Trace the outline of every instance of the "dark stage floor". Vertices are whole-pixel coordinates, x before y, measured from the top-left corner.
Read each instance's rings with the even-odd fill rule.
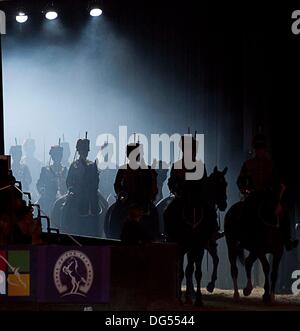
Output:
[[[85,310],[102,311],[300,311],[300,295],[277,295],[275,303],[269,304],[267,305],[262,302],[261,297],[263,293],[263,289],[256,287],[250,297],[244,297],[241,295],[240,301],[236,302],[232,299],[233,292],[230,290],[226,290],[216,289],[214,294],[208,294],[204,288],[203,291],[203,295],[204,307],[198,307],[188,304],[184,304],[182,305],[177,302],[157,301],[153,301],[150,303],[138,301],[140,302],[128,303],[128,297],[124,295],[124,300],[119,300],[118,304],[96,305],[92,305],[60,304],[35,304],[31,303],[21,304],[0,304],[0,311],[12,310],[17,311],[23,310],[30,311],[81,311]]]

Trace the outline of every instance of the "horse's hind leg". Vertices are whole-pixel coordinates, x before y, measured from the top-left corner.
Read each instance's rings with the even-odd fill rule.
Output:
[[[199,251],[197,252],[195,260],[196,264],[195,279],[196,277],[197,287],[196,298],[195,305],[198,306],[203,306],[201,289],[202,269],[202,262],[204,253],[204,249],[200,248],[199,247]]]
[[[275,301],[275,296],[276,284],[278,275],[278,271],[281,259],[283,253],[282,251],[278,253],[273,255],[273,259],[271,275],[271,301]]]
[[[254,263],[257,259],[257,255],[252,252],[251,251],[248,257],[247,257],[245,261],[245,265],[247,277],[247,284],[243,291],[244,296],[249,296],[251,293],[253,289],[252,278],[252,268]]]
[[[268,260],[265,255],[263,255],[259,257],[259,258],[261,262],[265,278],[264,291],[263,300],[265,303],[269,303],[271,299],[270,292],[270,283],[269,279],[270,269],[270,265]]]
[[[219,261],[219,258],[217,252],[217,245],[212,246],[208,247],[208,251],[212,258],[213,262],[213,269],[211,281],[208,283],[207,287],[207,291],[211,293],[213,293],[215,287],[215,283],[217,279],[217,273]]]
[[[186,280],[186,303],[188,304],[192,304],[192,299],[194,295],[194,285],[193,280],[194,268],[194,264],[195,260],[194,256],[195,255],[190,252],[188,252],[187,255],[187,264],[185,272]]]
[[[228,255],[230,263],[231,269],[231,274],[233,281],[234,293],[234,297],[233,295],[234,300],[239,300],[240,298],[239,292],[238,289],[238,281],[237,283],[238,277],[238,269],[237,265],[238,249],[236,245],[227,241],[228,251]]]

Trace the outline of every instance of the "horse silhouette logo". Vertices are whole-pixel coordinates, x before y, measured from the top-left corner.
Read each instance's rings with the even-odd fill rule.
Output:
[[[86,296],[90,289],[93,283],[94,275],[93,267],[91,262],[87,255],[80,251],[76,250],[71,250],[62,254],[58,259],[54,267],[53,276],[55,286],[61,296],[61,297],[73,295],[82,296]]]

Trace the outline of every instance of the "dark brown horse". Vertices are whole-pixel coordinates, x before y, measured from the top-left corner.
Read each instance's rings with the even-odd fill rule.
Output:
[[[278,275],[278,270],[284,247],[283,235],[278,222],[274,222],[275,216],[275,208],[263,208],[267,203],[263,202],[259,204],[251,210],[244,205],[248,202],[239,202],[232,206],[226,214],[224,226],[226,239],[228,250],[228,255],[231,267],[231,272],[234,288],[234,299],[238,301],[239,297],[238,284],[237,285],[238,273],[237,260],[239,256],[243,258],[243,249],[249,250],[249,254],[245,260],[245,265],[247,277],[247,284],[243,291],[244,296],[249,296],[253,288],[251,276],[252,266],[257,259],[261,262],[265,278],[263,300],[266,303],[274,300],[276,283]],[[267,254],[272,254],[272,267],[271,269]],[[269,280],[271,270],[271,285]]]
[[[197,205],[190,204],[182,199],[176,197],[168,206],[164,214],[165,222],[165,229],[168,239],[178,244],[179,258],[179,298],[181,301],[181,286],[185,275],[187,284],[186,297],[186,301],[190,302],[194,291],[193,276],[195,270],[195,275],[197,286],[195,305],[202,305],[201,281],[202,277],[202,261],[205,250],[210,250],[210,254],[217,256],[217,246],[215,242],[211,242],[212,234],[214,230],[213,225],[217,218],[216,207],[223,211],[227,208],[227,199],[226,190],[227,184],[225,178],[227,167],[222,172],[215,168],[213,172],[205,181],[203,185],[203,192],[198,192],[201,196]],[[217,278],[217,274],[218,258],[217,259],[212,279],[208,286],[208,290],[213,291],[215,282]],[[187,266],[185,272],[183,264],[185,253],[187,256]]]

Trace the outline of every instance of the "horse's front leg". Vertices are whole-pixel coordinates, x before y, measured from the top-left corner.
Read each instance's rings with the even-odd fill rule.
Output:
[[[178,269],[178,298],[180,302],[181,304],[182,302],[181,300],[182,296],[182,282],[184,278],[184,268],[183,268],[185,252],[183,249],[179,249]]]
[[[278,275],[278,271],[280,263],[282,257],[283,251],[281,251],[273,255],[273,259],[271,275],[271,295],[270,299],[272,303],[273,302],[275,301],[275,294],[276,286]]]
[[[240,298],[238,286],[238,269],[237,264],[238,250],[237,243],[227,238],[226,237],[227,242],[228,252],[228,256],[230,263],[232,280],[233,280],[234,293],[233,297],[235,301],[238,301]]]
[[[217,279],[217,273],[218,269],[219,259],[217,251],[217,245],[215,244],[210,244],[207,249],[208,253],[211,255],[213,263],[213,270],[211,280],[208,284],[207,287],[207,291],[211,293],[213,293],[213,292],[215,288],[215,283]]]
[[[245,263],[246,272],[247,278],[247,284],[243,291],[244,296],[249,296],[251,293],[253,289],[252,278],[252,268],[254,263],[257,259],[257,255],[252,252],[250,252],[249,256],[246,258]]]
[[[193,252],[187,252],[187,264],[185,272],[186,282],[186,303],[188,304],[192,304],[192,299],[194,295],[194,286],[193,279],[194,269],[195,257]]]
[[[196,264],[195,279],[196,277],[197,287],[196,298],[195,305],[198,306],[203,306],[201,289],[202,269],[202,262],[204,254],[204,248],[200,248],[200,246],[197,251],[195,260]]]
[[[263,255],[259,257],[259,258],[261,262],[265,278],[264,291],[263,300],[265,303],[269,303],[271,301],[270,290],[270,283],[269,279],[270,269],[270,265],[266,255]]]

